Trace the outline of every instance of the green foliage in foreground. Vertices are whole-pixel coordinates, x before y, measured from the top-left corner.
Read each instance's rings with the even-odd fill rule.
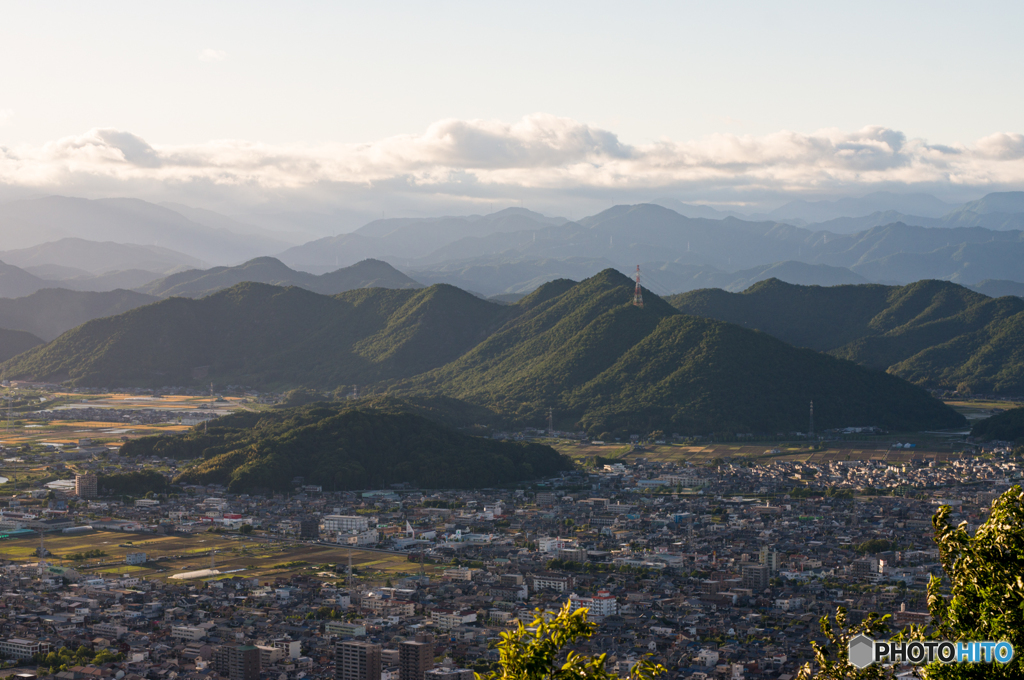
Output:
[[[928,609],[934,620],[931,626],[910,626],[898,634],[902,640],[1007,641],[1013,645],[1016,654],[1010,663],[948,664],[933,663],[925,668],[929,680],[968,680],[1021,678],[1024,670],[1020,655],[1024,647],[1024,493],[1020,486],[1014,486],[994,502],[988,518],[972,537],[964,522],[954,528],[950,522],[951,508],[943,505],[932,519],[946,581],[934,576],[928,586]],[[828,639],[826,646],[814,643],[816,670],[808,666],[800,670],[800,680],[863,680],[894,677],[893,668],[875,664],[859,671],[847,662],[848,640],[862,632],[876,639],[883,637],[887,617],[870,614],[860,626],[848,627],[844,608],[839,608],[834,625],[827,615],[821,621],[822,630]]]
[[[812,669],[811,664],[807,664],[798,671],[797,680],[809,680],[814,677],[823,680],[880,680],[892,677],[890,670],[878,663],[859,670],[849,662],[847,656],[849,641],[862,633],[873,639],[884,639],[889,631],[889,615],[881,616],[873,612],[868,614],[860,624],[849,626],[846,609],[838,606],[834,621],[827,616],[820,619],[820,630],[827,640],[826,644],[811,641],[815,657],[816,674]]]
[[[573,612],[567,602],[554,617],[539,612],[528,628],[520,622],[515,630],[501,633],[501,640],[497,644],[500,654],[499,668],[492,672],[476,675],[477,680],[618,680],[618,676],[605,669],[606,653],[596,657],[589,657],[565,650],[569,645],[592,636],[598,625],[587,620],[585,608]],[[637,663],[630,672],[629,680],[651,680],[667,671],[664,667],[645,659]]]
[[[571,460],[546,445],[502,442],[471,436],[411,413],[363,410],[342,404],[317,403],[297,408],[258,412],[237,412],[214,421],[206,431],[197,429],[179,437],[146,437],[125,443],[121,454],[128,456],[166,456],[179,459],[203,459],[175,479],[176,483],[225,484],[231,491],[288,490],[297,475],[308,483],[323,485],[327,489],[356,489],[377,488],[396,483],[408,483],[421,488],[462,488],[496,486],[552,475],[572,468]]]
[[[1024,408],[1015,408],[975,423],[971,431],[971,436],[984,441],[996,440],[1007,441],[1024,440]]]
[[[950,522],[951,508],[943,505],[933,518],[936,541],[940,550],[940,559],[950,584],[948,600],[943,591],[941,579],[933,577],[928,587],[928,607],[937,624],[937,637],[954,641],[1005,640],[1014,645],[1015,656],[1009,664],[952,665],[944,666],[937,664],[929,667],[928,678],[964,680],[976,678],[1021,678],[1024,671],[1021,655],[1024,651],[1024,493],[1020,486],[1015,486],[994,501],[988,519],[972,537],[963,523],[955,528]]]

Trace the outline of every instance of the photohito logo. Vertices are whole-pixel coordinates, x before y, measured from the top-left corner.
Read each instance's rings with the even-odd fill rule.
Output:
[[[848,654],[849,662],[857,668],[862,669],[874,663],[888,662],[921,665],[937,662],[944,663],[1008,663],[1014,658],[1014,649],[1011,643],[1003,641],[996,642],[988,641],[961,642],[941,641],[917,641],[901,642],[880,640],[876,641],[864,635],[859,635],[849,641]]]

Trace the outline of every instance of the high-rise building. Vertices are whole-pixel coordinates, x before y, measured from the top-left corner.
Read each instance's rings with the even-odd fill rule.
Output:
[[[756,564],[758,565],[744,565],[742,568],[742,586],[756,592],[760,592],[767,588],[769,584],[769,567],[765,565]]]
[[[302,519],[300,523],[300,538],[314,540],[319,538],[319,529],[320,523],[319,519],[315,517]]]
[[[399,646],[400,657],[399,670],[399,680],[425,680],[425,673],[433,667],[434,655],[434,645],[432,639],[426,638],[413,641],[402,642]]]
[[[254,645],[225,644],[215,650],[212,658],[214,670],[231,680],[259,680],[260,674],[260,649]]]
[[[80,474],[75,476],[75,483],[76,495],[83,499],[95,499],[98,495],[98,489],[97,476],[92,474]]]
[[[780,556],[778,552],[774,550],[770,550],[767,546],[762,546],[760,553],[760,563],[768,566],[770,574],[776,574],[780,571],[781,561]]]
[[[381,649],[379,645],[360,641],[348,640],[337,643],[335,650],[335,661],[336,667],[335,680],[381,680]]]

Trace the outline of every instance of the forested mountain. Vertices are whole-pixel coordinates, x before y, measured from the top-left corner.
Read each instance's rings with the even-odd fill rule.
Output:
[[[4,329],[0,328],[0,361],[4,361],[38,345],[42,344],[42,340],[30,333],[23,331]]]
[[[1004,441],[1024,441],[1024,408],[1015,408],[977,422],[972,426],[971,435],[981,441],[999,440]]]
[[[100,386],[185,385],[209,382],[270,387],[300,386],[334,389],[359,385],[367,392],[449,397],[496,413],[507,422],[538,423],[554,407],[559,425],[599,433],[608,428],[669,429],[680,432],[745,431],[774,432],[806,429],[808,403],[814,399],[819,428],[869,423],[899,429],[959,425],[963,418],[917,388],[894,377],[811,351],[794,348],[769,336],[732,325],[683,315],[650,292],[642,309],[631,305],[633,282],[611,269],[579,283],[563,280],[552,282],[512,305],[499,305],[444,284],[420,290],[363,289],[328,297],[300,289],[245,283],[201,299],[171,298],[116,317],[95,320],[3,365],[8,375]]]
[[[720,320],[763,331],[792,344],[827,352],[873,368],[884,369],[922,386],[954,390],[962,387],[976,392],[1024,394],[1024,299],[1016,297],[993,298],[946,281],[922,281],[906,286],[861,285],[857,286],[816,287],[796,286],[772,279],[758,284],[740,294],[717,290],[701,290],[669,297],[669,301],[682,312]]]
[[[481,339],[509,313],[510,308],[485,301],[456,288],[442,285],[420,290],[360,289],[334,296],[321,295],[296,287],[285,288],[246,282],[201,299],[171,298],[113,317],[94,320],[19,359],[10,374],[32,375],[50,380],[68,380],[77,385],[186,385],[207,382],[260,386],[281,385],[334,388],[340,385],[366,385],[417,374],[455,359]]]
[[[395,409],[381,410],[338,404],[318,403],[292,409],[256,412],[238,412],[215,420],[205,429],[174,437],[149,437],[128,441],[120,452],[127,456],[163,456],[181,459],[201,459],[197,465],[182,472],[175,481],[179,483],[225,484],[231,492],[291,490],[295,476],[330,490],[380,488],[390,484],[407,483],[419,488],[479,488],[502,485],[549,476],[572,469],[571,460],[546,445],[504,442],[468,435],[423,417]]]
[[[75,291],[57,288],[45,288],[26,296],[12,299],[0,299],[0,327],[32,333],[45,341],[51,340],[65,332],[93,319],[117,315],[155,301],[154,297],[133,291],[117,290],[106,292],[91,292]]]

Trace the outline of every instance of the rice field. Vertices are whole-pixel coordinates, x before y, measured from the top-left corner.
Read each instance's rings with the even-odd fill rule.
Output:
[[[157,536],[109,531],[97,531],[88,534],[66,535],[56,534],[46,536],[46,548],[52,554],[46,558],[51,564],[73,567],[83,574],[129,574],[149,579],[165,580],[176,574],[210,569],[212,551],[215,569],[222,573],[210,575],[204,579],[226,578],[237,575],[262,579],[272,579],[300,573],[314,574],[326,571],[338,579],[344,579],[350,555],[358,579],[374,583],[417,573],[420,565],[408,561],[406,556],[323,544],[289,543],[267,540],[259,536],[245,537],[207,533],[190,536]],[[0,541],[0,559],[24,562],[38,561],[35,551],[40,544],[37,538]],[[125,565],[124,560],[128,552],[146,552],[148,560],[144,565]],[[69,559],[70,555],[101,550],[106,556],[78,561]],[[440,567],[425,564],[424,571],[429,574]]]

